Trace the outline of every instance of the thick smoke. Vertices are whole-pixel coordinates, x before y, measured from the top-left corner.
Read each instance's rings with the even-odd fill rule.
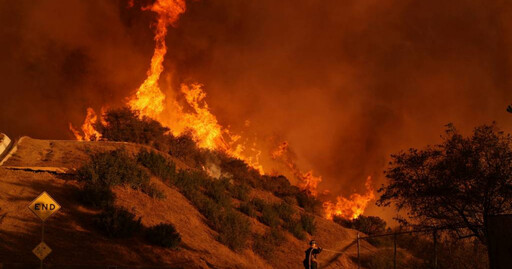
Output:
[[[286,139],[294,150],[299,165],[306,171],[312,169],[324,179],[319,188],[330,189],[332,193],[348,195],[353,191],[363,191],[365,178],[371,174],[378,184],[382,183],[382,172],[390,154],[399,150],[437,142],[445,124],[451,122],[466,132],[476,125],[496,120],[504,130],[511,131],[512,117],[504,111],[512,99],[510,73],[512,25],[512,4],[507,1],[405,1],[336,0],[320,1],[261,1],[202,0],[190,1],[176,28],[170,30],[167,39],[169,49],[164,65],[168,71],[161,80],[175,88],[182,82],[201,82],[208,94],[207,100],[220,122],[239,132],[257,136],[262,144],[271,145]],[[144,79],[154,45],[150,26],[155,14],[140,11],[140,3],[129,9],[127,1],[3,1],[0,10],[0,72],[2,76],[0,104],[0,130],[15,136],[26,135],[43,138],[71,138],[66,126],[69,121],[79,125],[87,106],[116,105],[124,102]]]

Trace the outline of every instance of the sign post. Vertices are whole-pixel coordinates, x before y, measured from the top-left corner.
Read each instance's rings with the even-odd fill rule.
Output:
[[[38,217],[40,218],[42,222],[41,239],[41,243],[34,248],[32,252],[40,259],[40,268],[43,269],[43,260],[51,253],[51,249],[44,241],[44,230],[45,220],[58,211],[61,207],[49,194],[44,191],[29,205],[29,209]]]

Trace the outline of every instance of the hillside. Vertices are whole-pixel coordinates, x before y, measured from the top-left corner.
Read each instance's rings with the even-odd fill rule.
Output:
[[[97,142],[42,140],[23,137],[14,148],[15,152],[0,167],[0,238],[0,261],[5,263],[6,268],[20,268],[14,264],[38,264],[38,259],[30,252],[40,241],[41,223],[27,208],[28,204],[43,191],[47,191],[63,208],[46,222],[45,241],[54,250],[44,262],[58,268],[102,268],[106,265],[131,266],[172,266],[167,268],[301,268],[303,254],[309,240],[314,238],[324,248],[341,251],[351,244],[356,237],[357,231],[344,228],[332,222],[315,215],[317,230],[314,236],[307,235],[305,240],[299,240],[289,233],[285,233],[286,240],[272,254],[272,259],[268,261],[253,253],[250,246],[240,251],[234,251],[217,241],[217,232],[211,229],[206,223],[205,217],[174,187],[169,187],[152,175],[151,181],[165,194],[165,199],[155,199],[139,191],[126,187],[117,186],[113,190],[117,197],[115,203],[140,217],[143,225],[147,227],[163,222],[172,223],[181,235],[182,242],[177,250],[171,250],[146,244],[140,237],[125,239],[110,239],[97,232],[94,228],[91,219],[99,211],[83,206],[77,201],[76,196],[82,183],[75,179],[74,171],[88,161],[91,152],[102,152],[122,148],[131,153],[135,153],[145,146],[121,142]],[[351,245],[343,255],[331,252],[323,252],[319,257],[322,268],[352,268],[356,266],[350,257],[355,255],[355,247]],[[268,201],[282,201],[270,192],[259,189],[251,189],[249,195]],[[264,234],[269,228],[254,218],[249,218],[251,223],[251,232]],[[166,156],[174,161],[178,169],[188,168],[183,162],[166,154]],[[370,245],[363,242],[362,252],[375,249]],[[69,265],[83,265],[84,267],[73,267]],[[299,212],[304,210],[296,207]]]

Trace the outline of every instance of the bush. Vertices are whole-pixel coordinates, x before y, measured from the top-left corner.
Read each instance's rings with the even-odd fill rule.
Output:
[[[267,205],[267,203],[263,200],[259,198],[254,198],[251,202],[255,207],[257,211],[262,212],[263,210]]]
[[[161,200],[166,198],[166,197],[163,191],[158,188],[155,183],[149,183],[151,184],[144,185],[141,190],[142,190],[142,192],[153,198],[155,198]]]
[[[205,193],[217,203],[223,206],[230,206],[231,204],[231,198],[229,194],[228,195],[227,190],[229,183],[227,180],[208,180],[207,185],[205,192]]]
[[[379,217],[375,216],[366,216],[360,215],[358,218],[351,220],[336,216],[332,220],[344,227],[357,230],[369,235],[380,234],[384,233],[386,230],[386,222]]]
[[[302,227],[302,225],[300,221],[296,220],[292,220],[287,223],[286,222],[286,227],[289,232],[293,234],[296,238],[300,240],[304,240],[306,237],[306,235]]]
[[[313,213],[317,213],[321,207],[321,202],[318,200],[313,196],[304,191],[303,191],[296,193],[296,198],[299,206],[303,208],[308,212]]]
[[[184,195],[188,197],[187,193],[194,192],[198,191],[198,189],[206,187],[210,180],[206,174],[202,171],[190,170],[182,170],[177,173],[175,185],[184,193]]]
[[[147,168],[156,176],[161,178],[165,182],[173,183],[176,176],[176,168],[174,162],[168,160],[160,154],[153,151],[147,151],[143,149],[138,153],[137,157],[137,161],[141,164]]]
[[[237,182],[241,184],[245,184],[250,186],[254,188],[262,188],[263,185],[262,178],[258,171],[248,166],[244,161],[225,155],[220,154],[218,157],[221,161],[220,167],[222,171],[231,174],[233,179]]]
[[[95,223],[98,229],[108,237],[117,238],[124,238],[133,236],[136,233],[140,231],[142,227],[140,218],[137,220],[134,219],[135,215],[121,208],[110,207],[103,212],[98,215],[95,219]]]
[[[252,203],[248,202],[245,202],[240,204],[240,211],[250,217],[256,217],[256,211],[255,207]]]
[[[218,230],[219,234],[219,241],[234,250],[238,250],[244,248],[248,239],[250,235],[250,224],[248,220],[242,215],[229,209],[223,216],[221,226],[222,228]]]
[[[181,241],[181,237],[172,224],[167,224],[161,223],[161,224],[148,228],[145,232],[145,238],[150,244],[168,248],[175,248],[179,245]]]
[[[296,213],[295,209],[290,205],[284,202],[280,202],[282,203],[276,204],[273,206],[281,219],[285,222],[290,222],[288,221],[292,220],[293,215]]]
[[[289,205],[293,205],[294,206],[298,205],[297,200],[295,196],[286,196],[282,198],[284,201],[285,202],[289,204]]]
[[[106,125],[98,124],[98,129],[102,135],[102,139],[113,141],[122,141],[131,142],[153,146],[158,149],[165,149],[162,148],[171,137],[168,133],[169,129],[162,126],[159,122],[147,117],[141,117],[137,111],[134,111],[127,107],[117,109],[112,109],[107,111],[104,116],[104,121],[108,124]]]
[[[271,228],[269,232],[264,235],[255,235],[253,245],[253,251],[260,256],[267,260],[271,260],[275,256],[274,254],[276,247],[281,245],[286,239],[282,231],[278,228]]]
[[[274,207],[270,205],[266,205],[265,207],[264,205],[262,212],[262,216],[259,218],[260,222],[264,223],[270,227],[277,227],[280,223],[279,217],[279,213],[276,211]]]
[[[174,137],[169,144],[170,147],[169,154],[174,157],[178,158],[189,166],[198,168],[206,164],[204,154],[208,154],[207,150],[203,150],[198,148],[195,142],[191,133],[187,133],[178,137]]]
[[[230,185],[229,190],[232,196],[237,199],[241,201],[248,201],[249,197],[249,194],[250,190],[248,186],[243,183],[239,184],[234,184]]]
[[[89,183],[86,183],[79,193],[80,200],[83,204],[94,207],[99,208],[105,208],[114,206],[115,195],[108,186],[97,185]]]
[[[138,189],[149,183],[149,175],[136,164],[138,163],[126,153],[124,149],[119,149],[114,151],[98,153],[91,155],[91,160],[83,166],[77,170],[79,180],[85,181],[90,183],[108,187],[124,184],[129,184],[133,189]]]
[[[316,224],[314,216],[306,214],[301,214],[301,216],[300,221],[303,229],[311,235],[312,235],[315,233],[316,229]]]
[[[254,252],[262,257],[266,260],[270,260],[275,256],[274,254],[276,247],[281,246],[286,239],[281,229],[277,228],[271,228],[269,232],[268,232],[263,235],[254,235],[253,250]]]

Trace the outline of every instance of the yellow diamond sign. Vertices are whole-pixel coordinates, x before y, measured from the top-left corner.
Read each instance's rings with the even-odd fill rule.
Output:
[[[43,221],[44,221],[53,214],[58,211],[61,207],[48,193],[44,192],[38,196],[29,206],[29,209],[37,216]]]
[[[50,247],[43,242],[42,241],[39,245],[34,248],[32,252],[41,260],[44,260],[51,252],[52,251]]]

